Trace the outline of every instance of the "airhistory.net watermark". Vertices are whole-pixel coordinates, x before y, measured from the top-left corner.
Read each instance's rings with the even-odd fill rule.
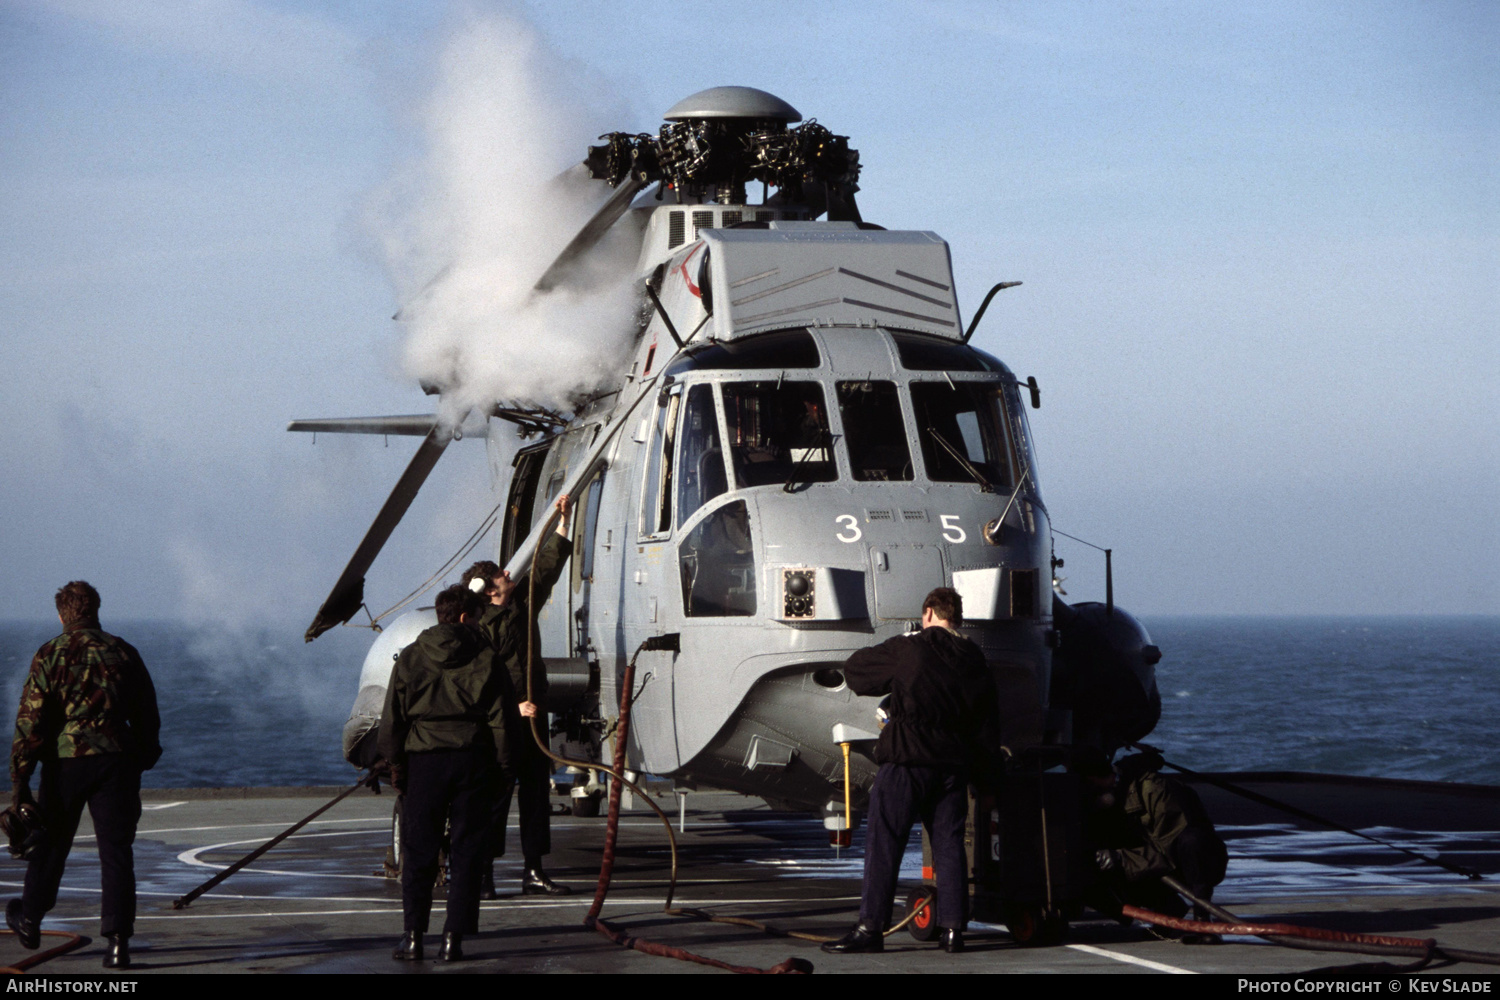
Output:
[[[30,993],[134,993],[138,984],[136,980],[122,980],[118,979],[100,980],[48,979],[40,977],[26,977],[9,979],[4,990],[8,993],[22,992]]]

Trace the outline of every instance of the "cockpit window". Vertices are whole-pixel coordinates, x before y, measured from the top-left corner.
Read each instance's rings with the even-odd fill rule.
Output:
[[[1010,451],[1001,399],[1001,387],[985,382],[911,382],[910,391],[927,477],[936,482],[976,482],[995,490],[1009,490],[1013,486]]]
[[[751,529],[746,502],[739,500],[725,505],[705,517],[682,541],[679,552],[681,582],[685,615],[691,617],[754,616],[756,608],[756,584]]]
[[[1001,371],[998,364],[982,353],[964,344],[945,339],[892,332],[891,336],[897,347],[902,366],[908,370],[921,371]]]
[[[673,462],[678,414],[682,398],[681,392],[672,391],[662,398],[653,419],[653,427],[649,445],[648,462],[643,488],[640,534],[643,538],[662,536],[668,533],[672,528],[671,503],[674,492],[674,477]]]
[[[724,384],[723,397],[736,488],[800,484],[831,481],[837,478],[823,392],[819,383],[771,380]]]
[[[910,481],[913,477],[913,469],[896,384],[889,381],[854,381],[837,383],[837,392],[841,415],[853,476],[856,481]]]
[[[712,386],[708,384],[697,384],[689,389],[682,420],[681,439],[681,462],[678,477],[678,525],[682,524],[707,502],[727,491],[726,473]]]
[[[737,370],[754,369],[796,369],[817,368],[821,362],[820,353],[810,333],[803,329],[764,334],[727,342],[716,342],[688,348],[682,361],[675,363],[669,372],[675,374],[678,370],[697,369]]]
[[[1017,385],[1006,385],[1004,396],[1013,434],[1019,468],[1030,470],[1028,489],[1034,496],[1040,496],[1036,460],[1036,452],[1032,439],[1027,415]]]

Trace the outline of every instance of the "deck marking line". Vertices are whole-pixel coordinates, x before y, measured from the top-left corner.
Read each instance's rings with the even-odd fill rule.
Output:
[[[289,824],[277,822],[260,822],[254,823],[225,824],[145,830],[137,830],[137,836],[153,834],[223,830],[250,829],[257,827],[284,827]],[[378,824],[369,828],[373,831],[389,829],[389,821],[378,817],[374,818],[365,817],[314,821],[309,826],[328,824],[368,823]]]
[[[180,800],[162,803],[151,803],[149,804],[143,803],[141,807],[143,811],[150,811],[163,810],[187,804],[187,800]]]
[[[1143,967],[1156,971],[1173,974],[1200,974],[1195,971],[1177,967],[1082,944],[1067,944],[1065,947],[1089,954]]]
[[[253,823],[237,823],[143,830],[137,830],[137,836],[172,833],[249,829],[260,827],[281,828],[288,824],[277,822],[257,822]],[[308,825],[365,823],[374,824],[365,832],[376,832],[389,830],[390,820],[379,817],[361,817],[327,820],[319,819]],[[634,822],[621,822],[621,827],[659,828],[658,822],[642,819]],[[567,824],[558,822],[553,827],[584,828],[590,824],[580,823]],[[700,828],[728,825],[720,822],[705,821],[695,824]],[[508,823],[508,829],[519,829],[519,820],[513,816]]]
[[[352,909],[288,911],[258,911],[238,913],[206,913],[189,910],[158,914],[138,913],[135,921],[155,920],[288,918],[293,917],[320,917],[337,915],[384,914],[403,912],[399,906],[387,906]],[[763,899],[684,901],[687,906],[762,905],[769,901]],[[586,908],[592,901],[586,899],[564,902],[542,902],[525,904],[525,909]],[[48,917],[48,921],[54,923],[99,921],[100,915],[86,916]],[[661,915],[661,910],[645,910],[617,914],[614,919],[633,916],[652,917]],[[515,901],[501,901],[510,905],[481,906],[482,911],[494,912],[515,909]],[[201,900],[215,899],[212,894],[206,894]],[[851,896],[843,899],[852,900],[859,898]]]

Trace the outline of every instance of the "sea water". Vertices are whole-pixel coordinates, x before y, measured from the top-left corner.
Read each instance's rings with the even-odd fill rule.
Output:
[[[1167,751],[1168,758],[1196,770],[1288,770],[1500,785],[1500,617],[1171,617],[1148,620],[1145,624],[1164,655],[1156,673],[1163,704],[1160,723],[1146,741]]]
[[[1170,760],[1196,770],[1292,770],[1500,785],[1500,617],[1149,617],[1143,620],[1164,656],[1157,669],[1163,707],[1161,722],[1146,741],[1163,748]],[[294,630],[235,630],[175,623],[108,621],[104,625],[138,647],[155,680],[162,717],[163,759],[143,780],[150,787],[327,785],[351,782],[357,773],[340,757],[340,731],[354,700],[361,663],[372,636],[367,630],[337,629],[308,646]],[[36,648],[57,633],[57,623],[0,623],[0,711],[10,713]]]

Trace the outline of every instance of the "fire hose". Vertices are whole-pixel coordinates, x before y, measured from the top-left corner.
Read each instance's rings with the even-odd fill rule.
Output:
[[[743,974],[805,974],[814,971],[811,962],[793,956],[768,969],[738,966],[675,947],[632,936],[609,925],[601,915],[612,877],[623,787],[628,787],[651,807],[661,820],[668,837],[671,855],[670,879],[663,911],[673,916],[688,916],[743,925],[746,921],[718,917],[698,911],[672,907],[678,868],[677,845],[670,818],[638,785],[625,778],[625,761],[636,661],[642,651],[674,648],[658,636],[642,641],[631,658],[623,675],[612,765],[610,769],[591,762],[571,760],[553,753],[542,736],[536,714],[530,718],[530,732],[537,747],[545,756],[562,765],[607,774],[611,777],[605,841],[595,896],[583,923],[615,944],[648,954],[679,959]],[[526,657],[526,700],[532,703],[534,687],[535,637],[532,616],[535,603],[536,565],[540,546],[532,554],[524,622],[527,632]],[[551,532],[560,512],[553,511],[541,533]]]
[[[39,934],[44,937],[62,937],[68,939],[57,946],[29,955],[12,965],[0,967],[0,974],[22,974],[34,967],[51,959],[72,951],[89,943],[90,939],[72,932],[49,930],[39,930]]]
[[[1416,958],[1421,960],[1419,967],[1437,958],[1485,964],[1500,965],[1500,954],[1444,947],[1435,940],[1343,932],[1283,923],[1261,923],[1246,920],[1225,909],[1197,896],[1176,878],[1164,876],[1162,882],[1194,905],[1218,918],[1225,923],[1179,919],[1128,905],[1123,908],[1124,915],[1149,923],[1189,933],[1255,936],[1283,946],[1310,950],[1351,952]]]

